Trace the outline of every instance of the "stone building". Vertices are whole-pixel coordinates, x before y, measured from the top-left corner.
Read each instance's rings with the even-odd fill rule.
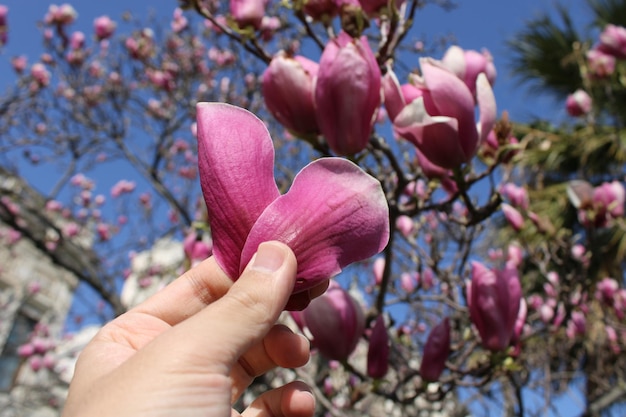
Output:
[[[57,347],[51,336],[61,334],[78,280],[62,263],[46,254],[42,246],[58,230],[43,214],[44,198],[18,178],[0,168],[0,417],[27,416],[58,416],[57,404],[64,395],[63,384],[57,382],[58,375],[51,369],[56,363],[53,353]],[[20,355],[19,349],[30,342],[33,350],[32,355]],[[60,245],[58,257],[68,259],[67,248]],[[20,229],[29,231],[27,233],[19,232]]]

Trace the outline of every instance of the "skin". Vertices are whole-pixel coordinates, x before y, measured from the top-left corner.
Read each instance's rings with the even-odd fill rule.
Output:
[[[180,416],[307,417],[314,415],[315,402],[310,390],[304,383],[296,381],[262,394],[241,414],[230,407],[243,394],[254,378],[278,366],[288,368],[303,366],[309,359],[309,342],[286,327],[275,323],[284,307],[304,308],[310,300],[325,291],[327,283],[300,294],[290,296],[295,283],[297,266],[294,254],[287,246],[278,242],[267,242],[260,245],[257,253],[239,279],[234,284],[223,272],[212,257],[207,259],[146,301],[104,326],[80,355],[62,417],[85,416],[105,417],[112,416]]]

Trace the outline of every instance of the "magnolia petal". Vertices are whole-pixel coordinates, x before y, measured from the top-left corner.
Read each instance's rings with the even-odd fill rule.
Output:
[[[480,139],[479,144],[481,144],[485,141],[487,136],[492,130],[496,122],[497,112],[496,102],[494,93],[487,77],[484,73],[480,73],[476,81],[477,101],[480,113],[479,120],[479,129]]]
[[[387,72],[382,79],[382,84],[384,96],[384,104],[391,122],[393,122],[396,117],[406,105],[399,82],[395,74],[389,66]]]
[[[265,208],[280,195],[274,179],[274,150],[271,138],[265,124],[254,115],[246,110],[226,104],[216,103],[198,103],[197,108],[198,144],[198,159],[201,185],[208,212],[210,225],[214,243],[213,253],[218,263],[230,278],[236,279],[239,275],[240,256],[250,230]]]
[[[461,146],[465,153],[464,163],[473,157],[478,145],[478,133],[476,127],[474,111],[474,98],[468,87],[450,71],[437,62],[431,59],[422,58],[420,61],[424,80],[430,93],[429,100],[424,103],[430,114],[451,117],[458,121],[459,138]]]
[[[322,158],[309,164],[296,176],[289,192],[275,200],[262,214],[250,232],[243,251],[240,266],[241,271],[256,251],[259,244],[268,240],[278,240],[288,245],[294,252],[298,261],[298,281],[293,293],[308,289],[340,272],[348,264],[365,259],[379,252],[386,246],[389,236],[389,223],[387,202],[379,182],[350,161],[340,158]]]
[[[444,116],[430,116],[426,110],[423,97],[419,97],[404,108],[396,118],[394,126],[399,135],[413,143],[429,161],[438,166],[450,169],[457,167],[466,161],[466,156],[460,143],[457,120],[453,118]]]

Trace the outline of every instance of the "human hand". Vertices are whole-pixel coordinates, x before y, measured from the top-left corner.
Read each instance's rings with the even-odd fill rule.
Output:
[[[327,283],[304,293],[290,297],[296,278],[297,264],[293,253],[284,243],[268,242],[260,245],[257,253],[239,279],[233,284],[211,257],[183,275],[167,287],[143,303],[104,326],[79,356],[63,416],[169,416],[238,416],[231,406],[243,393],[255,377],[277,366],[291,368],[304,365],[309,359],[309,342],[302,336],[296,335],[286,327],[275,323],[285,306],[304,308],[310,299],[324,292]],[[314,398],[303,382],[293,382],[260,395],[243,413],[242,417],[305,417],[314,415]]]

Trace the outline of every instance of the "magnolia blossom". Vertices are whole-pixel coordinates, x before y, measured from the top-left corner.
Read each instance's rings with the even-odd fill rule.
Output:
[[[94,20],[94,31],[96,36],[98,40],[102,40],[110,38],[113,34],[117,26],[115,22],[108,17],[109,16],[104,15],[99,17]]]
[[[593,78],[606,78],[610,76],[615,72],[616,58],[597,49],[592,49],[586,52],[586,57],[590,76]]]
[[[7,33],[8,33],[7,17],[8,11],[8,7],[0,4],[0,46],[1,46],[7,43],[8,37]]]
[[[570,116],[577,117],[587,114],[591,111],[592,107],[592,100],[588,93],[582,89],[578,89],[573,93],[568,96],[565,103],[567,112]]]
[[[476,82],[476,99],[480,112],[478,126],[475,121],[475,103],[473,94],[467,86],[441,63],[432,59],[424,58],[420,60],[422,76],[413,78],[414,90],[409,90],[412,96],[407,95],[407,89],[402,89],[392,72],[388,72],[384,81],[385,103],[391,118],[394,113],[393,124],[398,134],[411,142],[434,164],[447,169],[452,169],[471,160],[495,124],[496,112],[495,97],[485,73],[478,74]]]
[[[318,125],[330,148],[339,155],[350,155],[362,151],[367,145],[376,116],[376,112],[381,103],[381,73],[375,57],[365,37],[354,39],[345,32],[341,32],[338,37],[327,44],[321,57],[318,75],[314,93],[317,119]]]
[[[229,277],[237,279],[256,251],[259,244],[269,240],[278,240],[288,245],[295,253],[298,263],[298,279],[294,292],[303,291],[335,275],[352,262],[365,259],[379,252],[386,246],[389,236],[389,223],[387,202],[379,182],[351,162],[340,158],[321,158],[309,164],[297,174],[289,191],[281,196],[274,178],[274,151],[271,138],[264,123],[246,110],[225,104],[201,103],[197,107],[198,141],[198,156],[201,185],[208,212],[214,245],[213,252],[216,260]]]
[[[60,5],[53,4],[49,6],[48,13],[45,15],[44,20],[46,24],[67,25],[72,23],[76,19],[78,15],[75,9],[69,4],[66,3],[59,6]]]
[[[501,206],[505,218],[511,227],[516,231],[521,231],[524,225],[524,219],[521,213],[515,208],[509,204],[503,203]]]
[[[309,330],[312,336],[312,345],[319,350],[321,354],[330,359],[343,361],[353,352],[365,329],[365,320],[363,311],[359,303],[346,291],[332,281],[329,289],[321,296],[313,300],[302,312],[299,319],[300,323]]]
[[[450,325],[449,320],[447,317],[431,330],[426,342],[420,367],[420,374],[423,380],[432,382],[437,381],[445,368],[445,364],[450,352]]]
[[[626,27],[611,24],[608,24],[600,35],[600,43],[597,48],[599,50],[605,53],[613,56],[619,59],[626,59]]]
[[[479,262],[472,262],[471,281],[467,287],[467,299],[471,320],[480,334],[482,345],[487,349],[494,351],[506,349],[514,336],[515,326],[519,315],[521,295],[521,288],[518,276],[517,270],[510,268],[494,271],[487,268]]]
[[[389,337],[383,316],[379,315],[375,321],[371,332],[369,346],[367,356],[367,374],[373,378],[383,378],[387,373],[389,366],[389,356],[390,350],[389,341]]]
[[[493,58],[487,50],[480,52],[473,50],[464,50],[457,46],[453,45],[447,50],[442,59],[442,63],[460,79],[461,79],[475,96],[476,92],[476,83],[479,73],[485,73],[490,85],[494,84],[497,74],[496,69],[493,63]]]
[[[285,52],[280,52],[272,60],[270,64],[263,74],[262,81],[262,91],[267,108],[280,123],[296,135],[315,135],[319,133],[319,129],[316,119],[313,95],[314,84],[318,73],[318,64],[302,56],[289,57]]]
[[[263,18],[265,14],[265,10],[268,0],[230,0],[230,12],[235,22],[242,28],[247,26],[251,26],[258,30],[260,26]]]
[[[336,0],[305,0],[303,8],[304,13],[308,15],[315,20],[320,20],[329,19],[335,16],[339,12],[340,6],[340,1]]]

